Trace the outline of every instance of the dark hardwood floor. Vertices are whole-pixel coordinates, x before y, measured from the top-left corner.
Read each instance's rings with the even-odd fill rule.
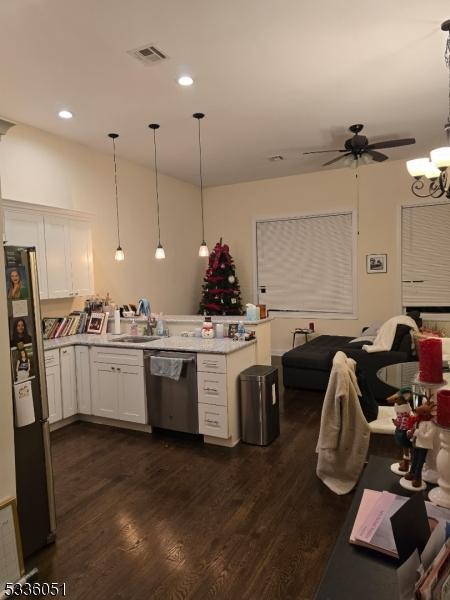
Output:
[[[52,434],[53,454],[58,521],[57,542],[31,558],[26,566],[39,568],[41,581],[67,582],[67,597],[72,600],[191,599],[296,599],[311,600],[351,501],[351,495],[335,496],[315,476],[316,459],[314,451],[319,427],[322,393],[285,391],[282,395],[281,435],[269,448],[239,444],[234,450],[204,445],[200,440],[188,436],[158,433],[153,436],[78,422]],[[391,454],[394,447],[390,436],[378,436],[374,442],[378,454]]]

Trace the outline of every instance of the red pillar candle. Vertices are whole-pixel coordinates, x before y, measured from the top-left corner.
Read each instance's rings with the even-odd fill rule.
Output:
[[[440,383],[443,379],[442,356],[442,341],[438,338],[427,338],[419,341],[419,377],[420,381],[431,383]]]
[[[440,427],[450,428],[450,389],[443,389],[438,392],[437,397],[437,422]]]

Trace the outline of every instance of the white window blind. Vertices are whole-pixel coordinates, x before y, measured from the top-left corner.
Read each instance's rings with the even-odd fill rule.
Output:
[[[354,311],[353,277],[354,263],[353,251],[354,243],[354,231],[351,212],[338,214],[314,215],[276,220],[258,221],[256,225],[257,269],[258,302],[267,305],[270,310],[351,315]]]
[[[431,204],[422,206],[402,207],[402,294],[403,306],[450,306],[450,202],[444,204]]]

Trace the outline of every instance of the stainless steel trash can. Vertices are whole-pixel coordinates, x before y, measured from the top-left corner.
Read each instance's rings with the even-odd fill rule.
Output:
[[[255,365],[241,372],[240,377],[240,404],[241,426],[241,438],[243,442],[258,445],[268,445],[280,434],[279,419],[279,403],[278,372],[277,368],[265,365]]]

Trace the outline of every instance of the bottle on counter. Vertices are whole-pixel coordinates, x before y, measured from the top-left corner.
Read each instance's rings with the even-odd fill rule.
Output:
[[[244,340],[245,338],[245,327],[243,321],[239,321],[237,331],[238,339],[240,340]]]
[[[130,326],[130,334],[131,336],[135,336],[138,335],[138,327],[136,322],[134,318],[133,318],[131,323]]]
[[[164,336],[165,331],[165,327],[163,319],[163,313],[160,313],[158,317],[156,328],[156,335],[160,336]]]

